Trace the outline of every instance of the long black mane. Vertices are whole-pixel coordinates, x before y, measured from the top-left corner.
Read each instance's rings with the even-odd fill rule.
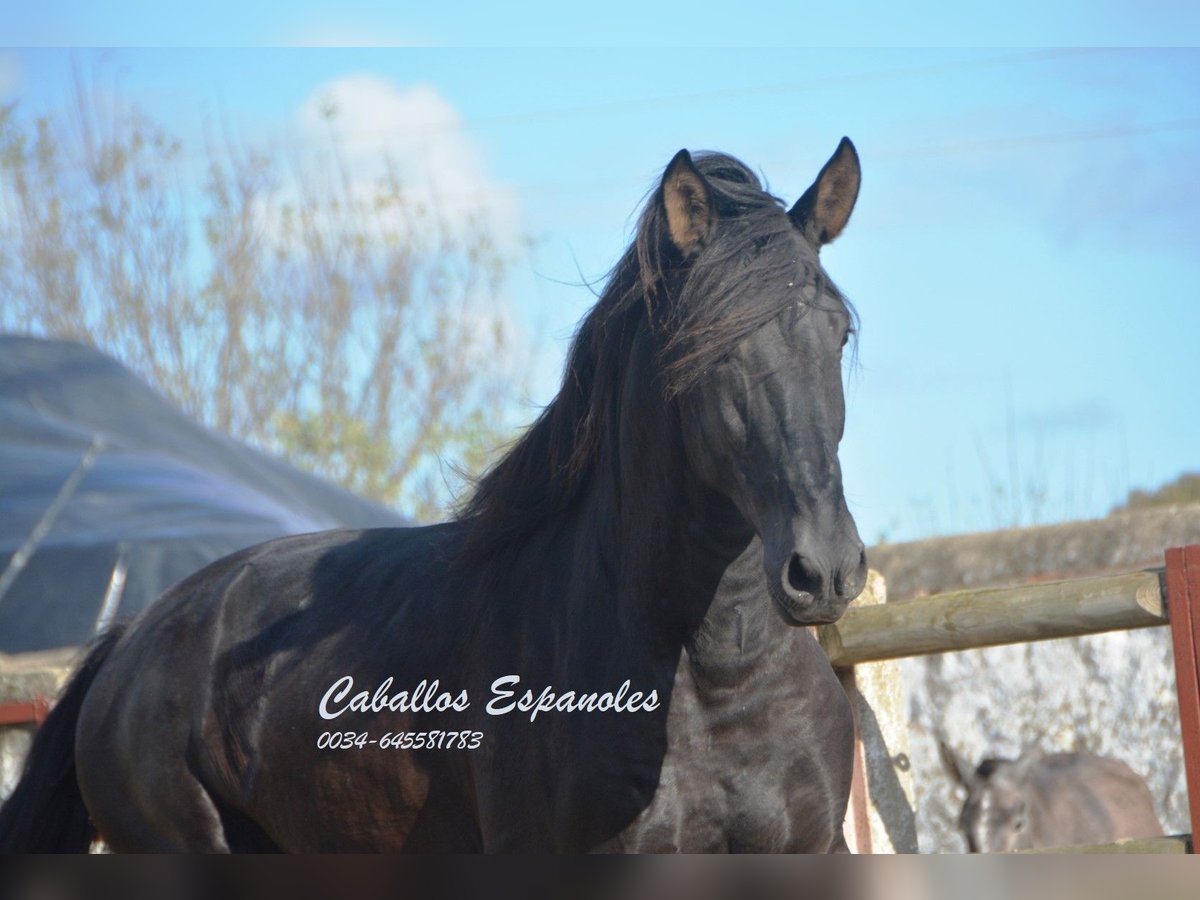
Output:
[[[569,352],[563,384],[555,398],[510,450],[481,478],[457,518],[469,526],[466,554],[480,558],[526,537],[552,517],[568,510],[581,497],[595,470],[604,434],[616,418],[624,370],[635,335],[644,324],[652,328],[665,396],[682,394],[744,337],[790,308],[801,314],[806,305],[828,294],[846,302],[823,274],[814,248],[798,240],[782,200],[768,193],[750,167],[726,154],[704,153],[693,160],[709,184],[719,225],[705,247],[687,265],[670,239],[660,185],[648,199],[638,221],[635,238],[612,271],[600,299],[578,328]]]

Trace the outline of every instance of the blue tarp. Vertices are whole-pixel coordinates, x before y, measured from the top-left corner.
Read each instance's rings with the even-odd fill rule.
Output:
[[[0,652],[21,652],[87,642],[99,622],[138,613],[166,588],[208,562],[246,546],[279,536],[340,527],[366,527],[408,524],[400,515],[197,424],[119,363],[93,349],[69,342],[0,335]]]

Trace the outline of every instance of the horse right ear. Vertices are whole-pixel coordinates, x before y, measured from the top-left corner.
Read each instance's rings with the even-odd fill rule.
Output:
[[[843,137],[834,154],[820,171],[816,180],[793,206],[788,215],[805,236],[818,248],[834,240],[843,230],[855,206],[861,182],[861,170],[858,156],[853,144],[848,138]]]
[[[668,166],[664,174],[661,189],[661,194],[671,241],[685,258],[695,254],[711,234],[715,221],[711,189],[705,179],[696,168],[687,150],[683,149],[678,152]]]

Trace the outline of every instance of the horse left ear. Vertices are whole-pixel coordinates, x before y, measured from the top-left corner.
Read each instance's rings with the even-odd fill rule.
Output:
[[[664,174],[661,189],[671,241],[685,258],[695,253],[710,235],[715,221],[715,215],[710,187],[695,166],[687,150],[683,149],[678,152],[667,167]]]
[[[855,205],[861,181],[861,171],[858,156],[853,144],[847,137],[843,137],[836,150],[820,172],[817,178],[788,213],[794,224],[818,247],[833,241],[843,230]]]
[[[975,775],[969,766],[958,755],[944,738],[938,738],[938,744],[939,754],[944,768],[952,781],[965,788],[970,789],[975,779]]]

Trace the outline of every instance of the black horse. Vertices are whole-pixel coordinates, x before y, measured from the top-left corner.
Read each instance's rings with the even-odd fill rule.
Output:
[[[562,389],[529,430],[486,476],[456,520],[430,527],[320,533],[273,541],[219,560],[177,585],[124,629],[98,640],[38,735],[22,780],[0,816],[0,850],[84,848],[97,831],[115,850],[464,851],[822,851],[845,849],[841,831],[851,779],[852,719],[844,691],[805,625],[834,621],[866,581],[864,549],[844,500],[837,448],[845,426],[840,357],[854,326],[851,311],[818,263],[818,248],[842,232],[859,190],[856,150],[845,138],[809,189],[788,212],[744,164],[726,155],[675,156],[641,215],[636,236],[573,341]]]

